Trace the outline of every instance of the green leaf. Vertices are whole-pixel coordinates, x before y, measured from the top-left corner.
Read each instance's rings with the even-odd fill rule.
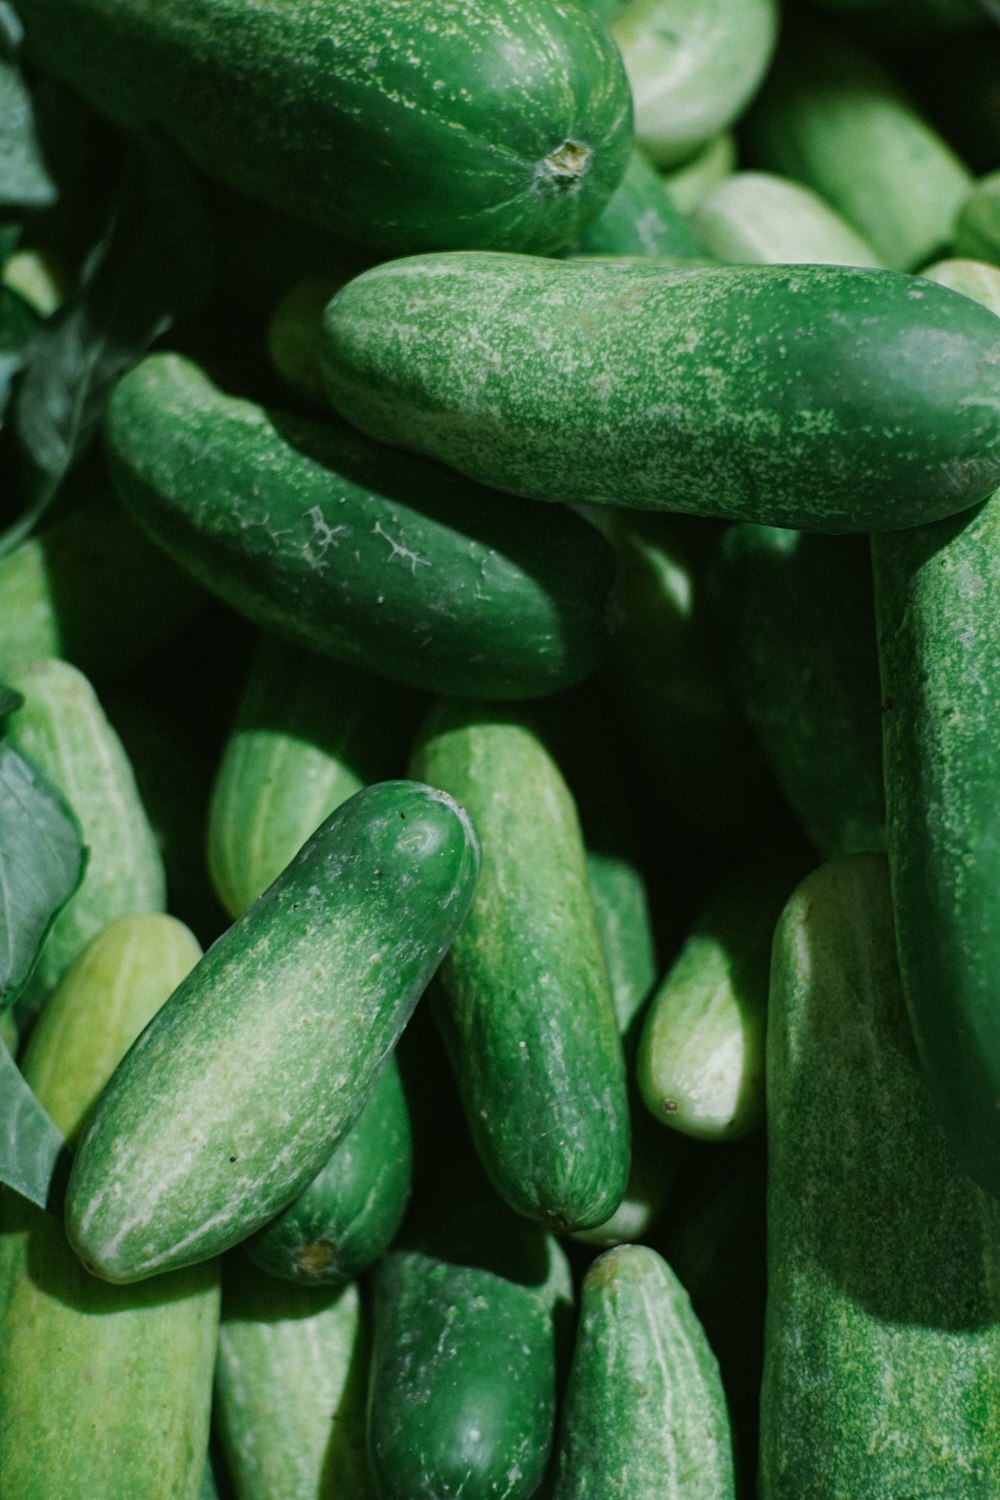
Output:
[[[85,866],[85,853],[78,822],[56,788],[30,760],[6,741],[0,741],[0,1010],[6,1009],[17,997],[30,976],[42,944],[54,918],[81,883]]]
[[[14,711],[22,706],[24,702],[24,696],[19,692],[0,682],[0,718]]]
[[[50,206],[56,199],[56,187],[46,167],[37,132],[33,101],[15,62],[0,50],[0,210],[15,208],[39,209]]]
[[[64,1165],[68,1149],[65,1139],[27,1084],[5,1044],[0,1041],[0,1181],[37,1205],[58,1212],[65,1178]]]
[[[2,417],[7,402],[11,381],[24,362],[25,349],[37,327],[39,322],[38,316],[25,300],[10,288],[0,284],[0,417]]]

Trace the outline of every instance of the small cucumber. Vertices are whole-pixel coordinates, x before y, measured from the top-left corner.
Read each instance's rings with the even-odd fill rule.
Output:
[[[994,264],[1000,259],[1000,172],[992,172],[981,179],[971,188],[959,211],[955,226],[954,247],[958,256],[975,258]]]
[[[363,268],[358,267],[351,270],[316,272],[302,276],[286,289],[271,315],[267,330],[267,346],[271,363],[289,388],[310,406],[325,412],[327,404],[319,358],[319,336],[323,310],[336,291]]]
[[[129,1051],[100,1098],[80,1143],[66,1193],[69,1239],[88,1268],[110,1281],[132,1281],[218,1254],[272,1219],[314,1176],[357,1118],[416,1003],[466,915],[478,873],[480,847],[466,812],[444,793],[399,780],[367,787],[333,813],[264,895],[213,946]]]
[[[962,510],[984,497],[1000,481],[1000,415],[994,397],[1000,354],[994,317],[964,297],[898,272],[846,266],[729,266],[696,270],[471,252],[422,256],[384,263],[349,282],[326,308],[321,354],[329,395],[341,414],[373,438],[436,457],[479,481],[527,498],[666,510],[822,531],[879,531],[910,527]]]
[[[614,555],[594,527],[564,508],[539,517],[536,508],[510,503],[419,458],[402,458],[340,425],[275,414],[220,392],[191,360],[159,353],[140,361],[116,386],[108,411],[107,431],[112,473],[124,501],[145,530],[203,584],[244,615],[315,651],[430,691],[519,698],[545,694],[587,675],[606,652],[609,637],[608,606],[614,573]]]
[[[712,189],[692,215],[692,228],[711,255],[722,261],[745,263],[822,263],[877,267],[881,263],[873,248],[817,194],[805,186],[774,174],[757,171],[736,172]]]
[[[500,1204],[475,1199],[414,1242],[399,1244],[381,1262],[375,1276],[375,1332],[368,1402],[368,1452],[378,1500],[523,1500],[535,1493],[549,1457],[555,1416],[557,1328],[572,1298],[569,1267],[555,1239],[503,1212]]]
[[[554,1500],[735,1500],[732,1440],[718,1364],[683,1287],[663,1258],[648,1246],[628,1244],[606,1251],[589,1267],[581,1291],[580,1317],[562,1417]]]
[[[886,861],[876,854],[841,856],[806,879],[791,897],[776,932],[768,1035],[768,1298],[761,1417],[760,1500],[941,1500],[986,1500],[995,1494],[1000,1458],[998,1363],[1000,1359],[1000,1205],[964,1175],[943,1137],[916,1060],[899,981]]]
[[[0,1488],[6,1500],[89,1500],[118,1494],[131,1500],[197,1500],[208,1441],[213,1366],[219,1314],[219,1270],[217,1262],[181,1271],[157,1283],[135,1288],[110,1287],[87,1274],[71,1251],[59,1221],[9,1192],[0,1197],[3,1233],[0,1237],[0,1405]],[[178,921],[161,913],[119,917],[93,939],[68,971],[35,1027],[23,1063],[25,1077],[58,1127],[72,1139],[123,1052],[199,957],[198,942]]]
[[[354,1278],[376,1260],[391,1243],[402,1220],[409,1193],[412,1159],[412,1143],[408,1108],[396,1059],[392,1054],[355,1124],[339,1143],[319,1173],[277,1217],[244,1242],[244,1249],[254,1263],[274,1276],[312,1286],[343,1283]]]
[[[208,825],[208,862],[218,894],[231,916],[239,917],[275,879],[326,817],[364,786],[397,768],[392,764],[395,751],[403,760],[402,732],[408,700],[404,691],[265,634],[259,643],[214,783]]]
[[[621,1201],[628,1173],[629,1137],[625,1071],[612,994],[589,888],[579,822],[569,790],[524,707],[489,707],[457,702],[440,704],[425,723],[412,758],[411,771],[459,799],[468,810],[482,838],[484,867],[470,913],[443,965],[434,990],[435,1009],[454,1068],[470,1128],[483,1166],[497,1191],[516,1210],[555,1230],[586,1228],[604,1221]]]
[[[22,1001],[29,1011],[37,1008],[85,946],[108,922],[121,915],[162,910],[166,899],[164,865],[154,834],[140,800],[133,771],[120,741],[86,677],[69,663],[53,659],[39,661],[8,675],[7,683],[25,696],[24,706],[6,719],[6,731],[14,745],[32,758],[58,787],[77,816],[89,854],[82,884],[54,921]]]
[[[736,144],[732,131],[721,131],[706,142],[696,155],[682,165],[666,169],[661,173],[665,187],[676,207],[685,215],[691,215],[714,187],[728,177],[736,168]]]
[[[215,1383],[217,1426],[237,1500],[373,1500],[365,1453],[364,1406],[370,1343],[369,1319],[357,1285],[352,1282],[334,1291],[299,1288],[267,1277],[236,1255],[226,1259],[223,1280],[223,1302]]]

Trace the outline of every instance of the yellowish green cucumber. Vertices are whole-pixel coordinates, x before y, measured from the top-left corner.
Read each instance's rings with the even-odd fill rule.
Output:
[[[446,794],[415,782],[395,781],[368,787],[337,809],[255,904],[216,942],[132,1047],[103,1092],[80,1143],[67,1190],[67,1225],[71,1243],[89,1269],[111,1281],[133,1281],[217,1254],[248,1236],[280,1211],[311,1180],[359,1115],[410,1014],[466,916],[479,871],[479,843],[467,813]]]
[[[4,1234],[0,1234],[0,1405],[0,1488],[6,1500],[87,1500],[118,1494],[137,1500],[197,1500],[206,1455],[219,1307],[219,1267],[212,1261],[137,1288],[111,1287],[87,1274],[69,1247],[60,1221],[7,1191],[0,1198]],[[201,949],[187,928],[164,914],[120,916],[92,940],[67,972],[34,1030],[22,1065],[26,1078],[57,1126],[72,1140],[124,1051],[198,959]]]

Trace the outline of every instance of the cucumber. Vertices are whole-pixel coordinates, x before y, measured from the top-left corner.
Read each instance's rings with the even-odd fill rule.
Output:
[[[319,334],[323,310],[335,292],[362,268],[358,267],[351,270],[313,272],[302,276],[286,289],[272,312],[267,329],[267,347],[271,362],[288,387],[309,406],[325,411],[327,403],[319,360]]]
[[[335,0],[319,11],[305,0],[247,8],[237,0],[217,0],[210,8],[191,0],[167,0],[154,9],[113,0],[21,0],[28,55],[41,69],[63,79],[117,125],[130,130],[152,129],[172,137],[207,175],[273,207],[347,237],[388,250],[473,246],[549,251],[568,241],[602,205],[624,170],[631,133],[631,96],[619,56],[606,31],[582,6],[520,0],[516,12],[491,0]]]
[[[600,214],[574,242],[564,250],[563,254],[613,256],[634,254],[649,257],[696,259],[705,255],[705,247],[674,203],[656,169],[638,148],[633,148],[622,180]]]
[[[420,732],[410,772],[451,793],[469,810],[483,841],[483,869],[470,913],[443,965],[434,990],[435,1007],[479,1156],[494,1187],[513,1208],[553,1230],[587,1228],[603,1222],[621,1202],[628,1172],[629,1137],[625,1071],[609,980],[589,889],[581,834],[572,797],[525,708],[446,702],[434,709]]]
[[[402,742],[409,698],[402,690],[265,634],[259,641],[232,730],[214,781],[208,824],[208,861],[218,895],[231,916],[238,917],[271,884],[325,818],[357,791],[393,770],[394,751],[403,760]]]
[[[527,1500],[540,1484],[552,1443],[556,1395],[557,1326],[571,1301],[571,1280],[567,1261],[553,1238],[501,1211],[501,1205],[475,1198],[424,1234],[391,1250],[378,1266],[375,1279],[375,1330],[368,1400],[368,1451],[377,1500]]]
[[[193,575],[241,613],[306,647],[397,681],[434,691],[517,698],[545,694],[589,674],[606,650],[614,559],[594,527],[564,509],[541,518],[531,506],[515,506],[420,459],[403,459],[339,425],[283,416],[221,393],[192,361],[160,353],[141,361],[118,384],[110,401],[107,430],[112,475],[136,521]]]
[[[412,1160],[412,1143],[408,1108],[396,1059],[392,1054],[358,1118],[316,1176],[283,1211],[244,1243],[245,1252],[257,1266],[274,1276],[312,1286],[343,1283],[359,1275],[387,1249],[399,1228],[409,1195]]]
[[[886,864],[879,854],[843,855],[806,879],[791,897],[775,936],[768,1041],[768,1255],[769,1275],[764,1379],[761,1402],[760,1500],[879,1500],[890,1495],[916,1500],[986,1500],[995,1493],[1000,1451],[997,1374],[1000,1351],[1000,1205],[962,1173],[939,1128],[913,1049],[899,982]]]
[[[343,416],[379,440],[432,455],[478,480],[526,497],[688,512],[821,531],[880,531],[912,526],[970,507],[1000,480],[1000,422],[993,391],[1000,354],[993,317],[957,294],[891,271],[841,266],[739,266],[682,271],[644,263],[619,265],[472,252],[413,257],[380,265],[347,283],[326,309],[321,354],[329,395]]]
[[[966,258],[970,257],[995,264],[1000,258],[1000,172],[992,172],[981,179],[972,187],[957,216],[954,237],[955,254]]]
[[[139,797],[134,775],[120,741],[86,677],[69,663],[55,659],[39,661],[8,675],[7,684],[24,695],[25,705],[6,719],[6,733],[56,784],[77,816],[89,854],[82,884],[54,921],[21,1004],[29,1011],[36,1010],[89,940],[116,916],[161,910],[165,903],[165,873],[157,842]]]
[[[350,1283],[335,1290],[307,1289],[272,1280],[235,1255],[225,1260],[222,1310],[215,1384],[217,1427],[238,1500],[373,1500],[365,1453],[364,1406],[370,1343],[369,1317],[356,1284]]]
[[[554,1500],[735,1500],[732,1440],[718,1365],[684,1288],[663,1258],[648,1246],[628,1244],[606,1251],[590,1266],[581,1288],[580,1319],[563,1409]]]
[[[61,1222],[5,1189],[0,1199],[0,1317],[4,1332],[0,1345],[0,1486],[6,1500],[59,1496],[69,1500],[121,1495],[133,1500],[197,1500],[207,1450],[213,1369],[219,1312],[219,1268],[215,1261],[139,1288],[113,1288],[88,1276],[68,1246]],[[119,917],[90,942],[63,979],[32,1034],[23,1063],[24,1076],[58,1127],[72,1139],[122,1053],[197,959],[201,950],[190,932],[170,916],[151,914]]]
[[[710,139],[690,160],[679,166],[665,169],[661,174],[666,188],[676,207],[685,215],[692,214],[712,189],[730,175],[736,168],[736,144],[732,131],[721,131]]]
[[[873,248],[810,188],[774,174],[757,171],[735,172],[707,194],[692,215],[692,228],[709,252],[721,261],[749,263],[823,263],[878,267],[881,263]]]
[[[69,1239],[88,1269],[110,1281],[132,1281],[218,1254],[269,1221],[311,1180],[359,1115],[410,1013],[466,915],[478,874],[479,844],[467,814],[444,794],[406,781],[377,784],[357,794],[333,813],[264,895],[217,941],[130,1050],[105,1089],[80,1143],[66,1192]]]

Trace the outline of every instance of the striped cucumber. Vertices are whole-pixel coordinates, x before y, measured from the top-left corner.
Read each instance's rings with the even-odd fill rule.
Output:
[[[399,780],[367,787],[333,813],[264,895],[217,941],[134,1044],[105,1089],[80,1143],[66,1195],[69,1239],[89,1269],[111,1281],[131,1281],[210,1257],[242,1240],[280,1211],[310,1181],[357,1118],[416,1003],[466,915],[478,874],[480,846],[467,814],[445,793]]]

